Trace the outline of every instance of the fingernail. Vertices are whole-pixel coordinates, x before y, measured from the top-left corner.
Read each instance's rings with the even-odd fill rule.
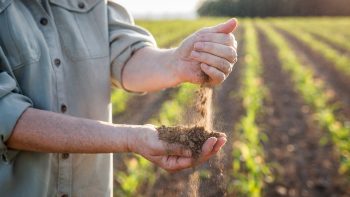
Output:
[[[218,138],[214,137],[210,137],[209,139],[212,139],[214,141],[215,139],[215,141],[214,145],[218,140]]]
[[[226,144],[227,140],[228,139],[224,138],[224,142],[223,145]]]
[[[199,53],[195,51],[192,51],[191,54],[192,57],[198,58],[199,57]]]
[[[226,139],[227,135],[224,133],[219,133],[220,137],[225,137]]]

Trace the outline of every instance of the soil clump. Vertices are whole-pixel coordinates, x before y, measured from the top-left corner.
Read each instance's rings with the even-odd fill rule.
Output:
[[[191,127],[179,126],[165,127],[167,126],[162,126],[158,128],[157,129],[159,133],[159,139],[164,141],[170,144],[179,144],[183,146],[186,148],[191,150],[193,159],[194,158],[198,158],[201,152],[203,144],[205,143],[205,141],[211,137],[215,137],[217,138],[223,135],[222,133],[205,129],[204,127],[198,126]]]

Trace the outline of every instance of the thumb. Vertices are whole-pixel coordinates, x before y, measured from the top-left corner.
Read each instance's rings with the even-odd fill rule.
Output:
[[[227,34],[233,32],[236,28],[238,24],[238,23],[237,19],[233,18],[225,22],[212,27],[210,27],[204,30],[205,32],[210,33],[223,33]]]

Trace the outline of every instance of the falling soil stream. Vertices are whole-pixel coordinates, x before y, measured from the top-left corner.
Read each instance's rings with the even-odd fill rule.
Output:
[[[231,154],[232,150],[232,146],[226,145],[222,151],[207,162],[199,167],[195,172],[190,169],[172,174],[164,173],[159,177],[152,190],[147,196],[191,196],[216,197],[225,196],[227,190],[225,177],[231,173],[232,165],[232,158]],[[207,120],[214,121],[213,126],[215,130],[225,131],[229,141],[232,141],[232,129],[234,125],[238,120],[242,113],[242,107],[237,97],[233,97],[232,93],[237,93],[240,86],[239,83],[241,75],[241,63],[238,62],[233,73],[232,73],[222,85],[215,89],[213,96],[213,103],[216,106],[209,106],[215,108],[215,111],[211,111],[210,113],[206,113],[208,115],[212,113],[209,117],[215,120]],[[198,96],[196,104],[190,108],[188,116],[190,116],[189,120],[186,124],[192,123],[204,116],[205,113],[201,114],[198,108],[201,98]],[[198,171],[204,171],[210,173],[205,176],[199,176]],[[239,51],[243,51],[241,44]],[[203,121],[200,125],[205,125]],[[198,95],[203,94],[198,92]]]

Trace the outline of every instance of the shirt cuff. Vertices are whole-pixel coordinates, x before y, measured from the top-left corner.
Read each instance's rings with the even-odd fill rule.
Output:
[[[1,110],[0,117],[0,149],[1,159],[5,162],[9,162],[17,155],[18,151],[16,150],[8,149],[5,143],[10,137],[15,126],[17,121],[26,109],[32,105],[30,100],[26,97],[20,94],[14,93],[10,93],[0,98],[0,112]]]
[[[113,74],[112,81],[113,85],[114,85],[130,93],[142,94],[146,94],[146,92],[137,92],[126,89],[123,83],[123,73],[127,62],[136,51],[142,48],[150,46],[155,46],[155,44],[151,42],[147,42],[143,41],[134,44],[122,52],[124,53],[120,54],[116,59],[113,60],[111,65],[112,67],[112,76]]]

